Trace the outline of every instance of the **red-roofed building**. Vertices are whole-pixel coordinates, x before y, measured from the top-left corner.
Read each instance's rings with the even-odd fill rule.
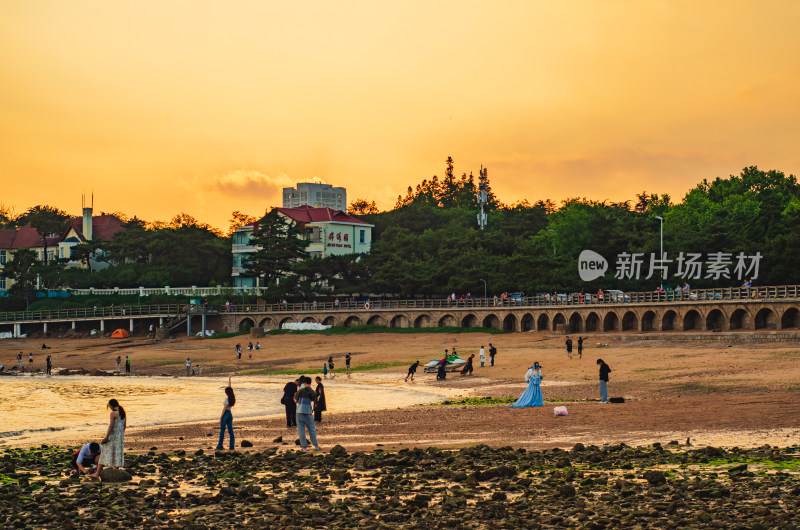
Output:
[[[279,214],[296,222],[304,230],[306,239],[310,242],[306,249],[309,256],[324,258],[332,255],[365,254],[371,250],[371,230],[374,225],[349,215],[342,211],[328,208],[317,208],[309,206],[302,206],[294,208],[277,208]],[[259,279],[248,275],[244,267],[248,254],[255,252],[257,248],[250,244],[250,240],[257,227],[257,222],[237,228],[232,239],[233,266],[232,275],[234,286],[256,287]]]
[[[71,248],[76,245],[92,239],[100,239],[107,242],[113,241],[116,234],[124,229],[123,221],[114,215],[105,214],[97,216],[92,216],[92,208],[83,208],[83,217],[75,217],[68,220],[64,231],[60,235],[47,236],[47,247],[48,259],[68,259],[67,266],[82,267],[86,265],[77,260],[73,260],[71,256]],[[44,241],[35,228],[27,225],[16,230],[0,230],[0,292],[6,291],[12,284],[12,280],[3,275],[2,270],[5,264],[13,258],[13,252],[20,249],[27,248],[36,252],[40,260],[44,260]],[[104,262],[92,260],[92,268],[96,270],[108,265]]]

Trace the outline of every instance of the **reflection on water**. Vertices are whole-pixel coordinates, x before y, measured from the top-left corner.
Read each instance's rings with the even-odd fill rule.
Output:
[[[127,412],[129,428],[218,420],[221,412],[227,378],[196,377],[192,378],[67,376],[63,377],[0,377],[0,390],[4,398],[0,401],[0,445],[9,446],[64,443],[78,443],[84,440],[100,438],[104,435],[109,415],[106,405],[110,398],[117,398]],[[396,385],[355,384],[344,381],[325,381],[328,412],[358,411],[400,407],[441,400],[444,396],[438,393]],[[232,382],[237,398],[235,418],[276,415],[285,413],[280,401],[287,378],[263,377],[238,377]]]

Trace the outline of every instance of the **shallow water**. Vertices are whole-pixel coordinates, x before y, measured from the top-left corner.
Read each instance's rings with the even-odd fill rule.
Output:
[[[227,378],[207,377],[180,378],[146,377],[39,376],[0,377],[0,391],[4,397],[0,404],[0,446],[18,446],[61,443],[103,438],[110,414],[106,407],[109,398],[116,398],[125,409],[128,419],[128,428],[146,427],[219,420]],[[413,387],[408,385],[359,383],[343,379],[325,381],[328,413],[361,411],[400,407],[443,400],[447,397],[434,389]],[[233,384],[237,399],[234,411],[234,418],[259,417],[285,414],[280,402],[283,387],[290,377],[234,377]]]

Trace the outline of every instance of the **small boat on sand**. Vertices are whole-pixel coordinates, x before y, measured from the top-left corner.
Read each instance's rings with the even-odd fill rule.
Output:
[[[452,354],[447,357],[445,369],[447,372],[460,371],[466,363],[466,361],[456,354]],[[441,358],[437,359],[431,359],[430,362],[424,365],[424,372],[429,373],[436,372],[441,361]]]

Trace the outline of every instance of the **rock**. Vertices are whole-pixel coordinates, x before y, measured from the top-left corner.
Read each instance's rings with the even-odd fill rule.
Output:
[[[115,483],[128,482],[132,480],[132,475],[123,469],[103,468],[100,473],[100,478],[102,482]]]
[[[342,469],[335,469],[331,470],[329,474],[331,481],[338,482],[343,482],[348,481],[352,478],[350,473],[346,470]]]
[[[242,440],[241,445],[241,447],[246,448],[253,447],[253,443],[247,440]]]
[[[274,439],[273,438],[273,443],[282,443],[283,441],[283,440],[282,436],[279,436]]]
[[[559,496],[564,497],[574,497],[576,494],[576,489],[573,485],[569,484],[564,484],[559,488],[558,492]]]
[[[747,471],[748,470],[748,466],[747,464],[743,464],[741,465],[735,466],[729,469],[728,470],[728,474],[732,476],[741,474],[742,473]]]
[[[331,449],[329,453],[333,456],[336,457],[346,457],[348,454],[345,448],[338,444]]]
[[[648,470],[644,472],[643,477],[647,480],[650,485],[656,486],[665,483],[666,479],[663,472],[656,470]]]
[[[198,450],[194,452],[195,457],[196,456],[200,456],[204,454],[204,453],[203,449],[198,449]]]

